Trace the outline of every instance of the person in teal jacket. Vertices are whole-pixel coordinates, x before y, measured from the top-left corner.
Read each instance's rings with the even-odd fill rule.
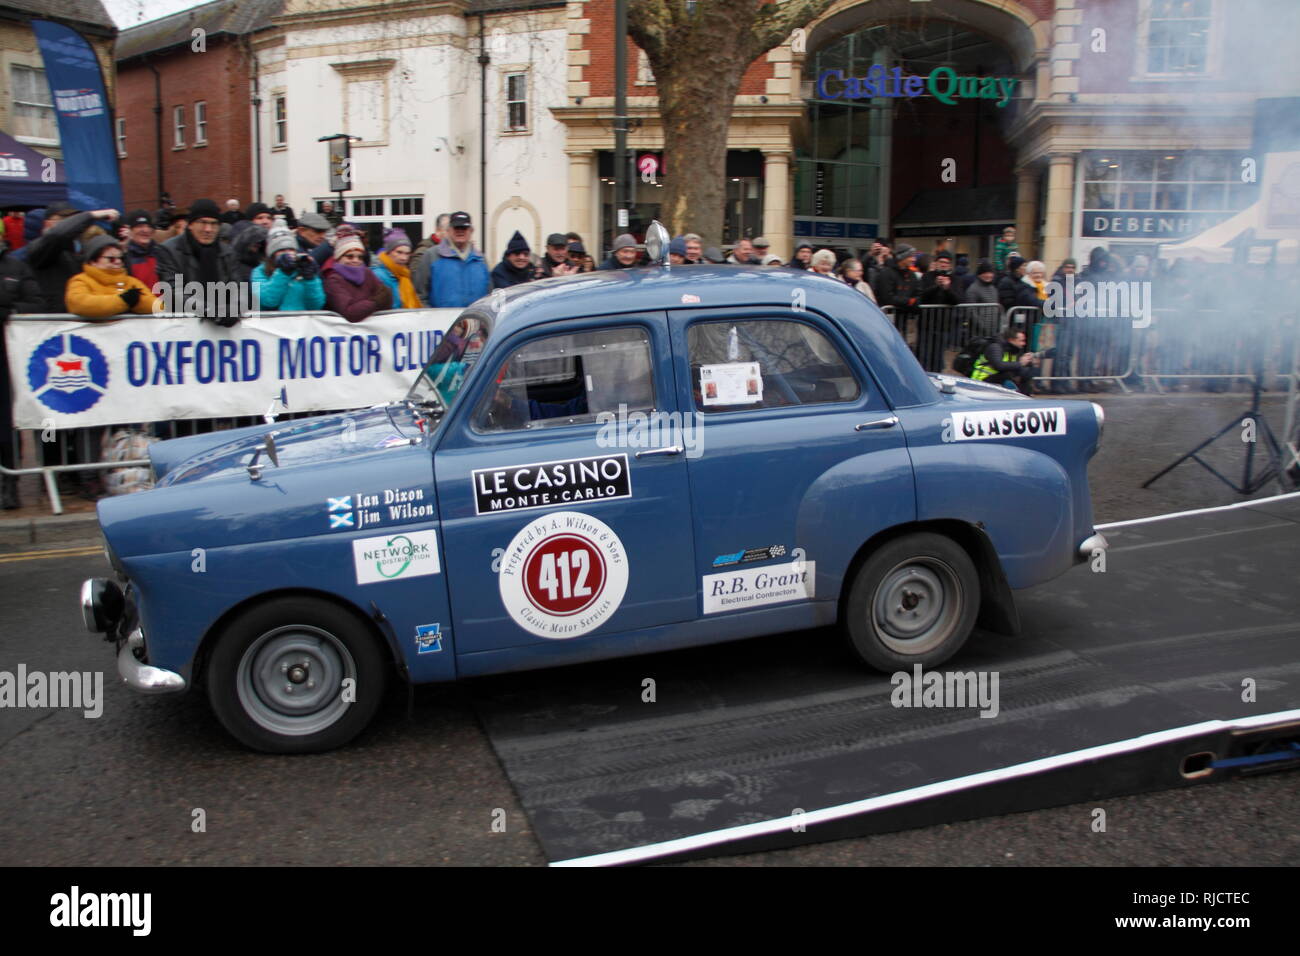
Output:
[[[468,212],[455,212],[450,219],[450,235],[442,240],[433,250],[433,264],[430,283],[430,302],[433,307],[465,307],[490,291],[490,273],[482,255],[472,244],[472,223]]]
[[[310,256],[299,254],[295,235],[278,221],[268,235],[266,257],[263,264],[253,269],[250,278],[257,296],[258,308],[263,311],[311,311],[324,309],[326,296],[316,263]]]

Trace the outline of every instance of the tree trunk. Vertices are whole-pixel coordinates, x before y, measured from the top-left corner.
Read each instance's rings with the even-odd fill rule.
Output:
[[[737,92],[747,67],[765,52],[781,44],[793,29],[810,22],[831,6],[832,0],[786,0],[780,4],[763,0],[696,0],[689,9],[684,0],[628,0],[628,33],[645,52],[654,72],[665,141],[663,217],[671,235],[694,231],[702,236],[706,245],[721,245],[725,206],[727,135]]]

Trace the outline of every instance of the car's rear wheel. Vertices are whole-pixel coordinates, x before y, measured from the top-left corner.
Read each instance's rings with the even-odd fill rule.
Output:
[[[949,538],[929,532],[906,535],[888,542],[869,556],[859,569],[849,592],[844,625],[852,648],[868,665],[887,672],[914,665],[935,666],[951,658],[968,639],[979,611],[980,595],[977,569],[964,549]]]
[[[236,739],[253,749],[273,753],[308,753],[334,749],[350,741],[369,723],[381,702],[387,679],[387,660],[374,635],[357,617],[327,602],[307,597],[282,597],[254,606],[229,623],[217,640],[208,664],[207,683],[210,701],[219,720]]]

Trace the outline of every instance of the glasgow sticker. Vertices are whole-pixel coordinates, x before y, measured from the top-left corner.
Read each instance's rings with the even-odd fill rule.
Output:
[[[1027,411],[1013,410],[963,412],[953,412],[953,441],[1045,436],[1062,436],[1066,434],[1066,413],[1064,407],[1033,407]]]
[[[564,510],[533,521],[516,533],[500,562],[499,591],[508,616],[521,628],[545,639],[566,639],[589,633],[600,627],[618,610],[625,593],[629,575],[628,556],[617,534],[602,521],[584,514]]]
[[[365,584],[404,579],[440,573],[440,564],[435,531],[430,530],[394,534],[352,541],[357,584]]]

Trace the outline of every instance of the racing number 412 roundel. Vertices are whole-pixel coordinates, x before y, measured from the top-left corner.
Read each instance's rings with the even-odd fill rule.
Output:
[[[504,607],[513,621],[529,632],[548,639],[564,639],[590,633],[607,621],[618,609],[626,591],[629,576],[627,555],[617,534],[599,519],[576,512],[557,512],[535,520],[521,528],[507,548],[499,573],[499,590]]]

